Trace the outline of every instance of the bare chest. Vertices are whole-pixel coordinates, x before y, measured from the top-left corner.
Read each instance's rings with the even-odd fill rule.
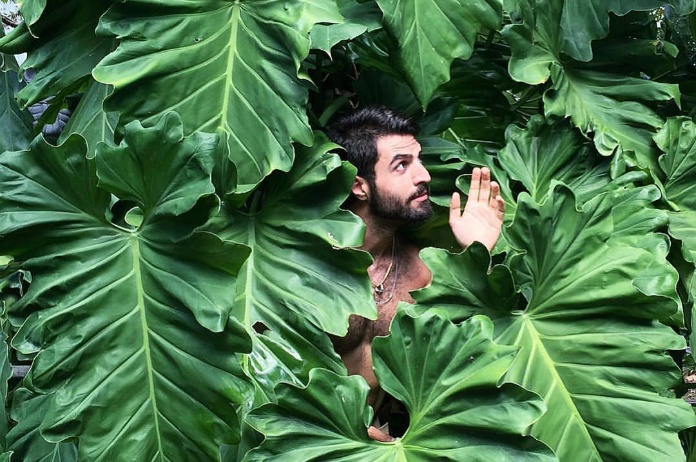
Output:
[[[376,336],[383,336],[388,335],[390,324],[396,312],[397,306],[399,302],[413,302],[410,292],[424,287],[430,282],[430,273],[426,266],[420,259],[416,252],[400,262],[393,279],[386,284],[381,294],[375,291],[374,296],[378,312],[378,319],[372,322],[368,329],[366,329],[364,340],[369,342]]]

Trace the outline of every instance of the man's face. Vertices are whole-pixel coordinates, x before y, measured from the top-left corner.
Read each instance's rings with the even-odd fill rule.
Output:
[[[432,208],[429,198],[428,184],[431,178],[420,159],[421,146],[412,135],[390,135],[381,137],[377,141],[378,160],[375,165],[375,173],[374,180],[368,181],[370,188],[370,210],[375,216],[408,222],[421,221],[428,219],[432,214]]]

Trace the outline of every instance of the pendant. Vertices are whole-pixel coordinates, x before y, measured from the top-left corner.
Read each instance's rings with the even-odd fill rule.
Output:
[[[382,295],[384,291],[384,289],[383,284],[378,284],[380,285],[375,286],[373,290],[376,295]]]

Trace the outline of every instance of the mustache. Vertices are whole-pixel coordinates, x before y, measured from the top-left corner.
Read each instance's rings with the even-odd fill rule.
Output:
[[[427,193],[429,196],[430,190],[429,186],[425,183],[420,183],[422,184],[419,184],[415,192],[410,196],[409,195],[408,201],[410,201]]]

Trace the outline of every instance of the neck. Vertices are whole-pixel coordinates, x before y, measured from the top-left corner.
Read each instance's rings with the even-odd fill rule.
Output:
[[[360,249],[369,252],[375,259],[376,257],[389,254],[394,240],[398,235],[398,231],[402,223],[383,219],[372,214],[367,206],[353,208],[352,211],[358,215],[364,222],[366,226],[365,238],[363,244]]]

